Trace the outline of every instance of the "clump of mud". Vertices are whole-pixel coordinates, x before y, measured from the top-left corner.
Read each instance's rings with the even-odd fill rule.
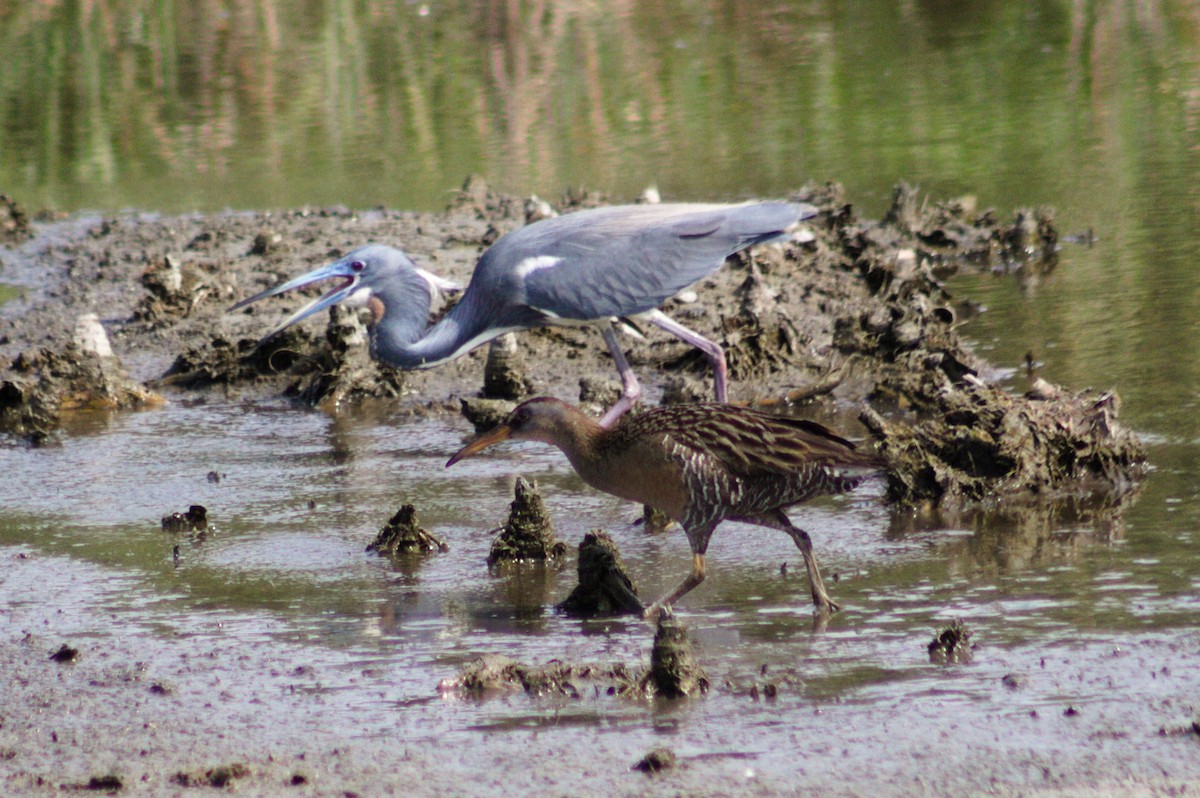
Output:
[[[123,782],[120,777],[114,774],[109,774],[102,776],[91,776],[86,784],[81,785],[83,789],[94,791],[110,792],[111,793],[123,789]]]
[[[76,662],[79,654],[79,650],[65,643],[59,648],[49,655],[49,659],[55,662],[62,663]]]
[[[20,438],[35,446],[47,443],[61,426],[65,417],[75,413],[94,410],[127,410],[157,405],[163,401],[160,396],[130,380],[111,350],[107,338],[94,315],[86,315],[77,321],[74,340],[59,349],[37,348],[23,352],[7,364],[0,362],[7,375],[0,379],[0,432]]]
[[[664,608],[659,614],[657,627],[651,654],[651,665],[642,681],[645,691],[669,698],[680,698],[707,692],[709,684],[706,674],[694,655],[690,638],[685,627],[674,615],[669,608]]]
[[[10,245],[19,244],[32,236],[31,224],[27,214],[16,201],[6,195],[0,194],[0,244]]]
[[[578,583],[566,599],[557,605],[556,609],[571,615],[589,617],[599,615],[628,614],[640,614],[644,609],[635,585],[627,574],[616,544],[607,533],[598,529],[587,533],[579,545],[578,560]]]
[[[931,663],[944,665],[953,664],[966,664],[972,662],[974,646],[970,642],[972,632],[961,619],[956,619],[937,633],[927,647]]]
[[[202,534],[208,531],[207,509],[201,505],[191,505],[185,513],[174,512],[162,517],[161,526],[164,531],[175,533],[189,532]]]
[[[513,401],[505,399],[477,398],[462,398],[460,402],[461,413],[473,426],[476,433],[480,433],[488,431],[500,424],[516,406]]]
[[[367,331],[356,309],[338,306],[332,309],[325,337],[327,348],[320,351],[329,355],[327,360],[319,361],[316,372],[290,385],[284,394],[295,397],[308,404],[332,411],[346,403],[357,403],[367,399],[396,399],[403,395],[406,383],[404,373],[374,360],[370,355]]]
[[[584,696],[586,687],[592,687],[591,693],[625,694],[637,689],[638,681],[622,664],[606,665],[573,664],[555,660],[541,666],[526,665],[503,655],[488,654],[475,659],[465,665],[457,678],[441,680],[437,689],[443,696],[462,695],[481,697],[499,691],[521,689],[532,696],[562,696],[579,699]]]
[[[1164,726],[1160,727],[1158,732],[1160,736],[1194,736],[1200,739],[1200,720],[1194,720],[1189,724],[1173,726]]]
[[[199,787],[206,786],[221,789],[232,787],[235,780],[244,778],[250,774],[249,768],[241,763],[233,763],[229,765],[220,766],[203,771],[189,772],[179,771],[170,778],[171,782],[183,787]]]
[[[489,345],[483,380],[483,398],[514,401],[528,395],[532,387],[532,380],[527,376],[524,352],[513,333],[508,333],[497,338]]]
[[[660,747],[651,750],[640,760],[631,767],[635,770],[648,773],[654,773],[675,768],[677,764],[677,757],[669,748]]]
[[[406,554],[424,554],[436,551],[445,552],[450,549],[445,542],[419,525],[414,505],[404,504],[377,534],[376,538],[366,548],[367,552],[383,555],[396,556]]]
[[[169,253],[147,267],[139,279],[145,291],[133,314],[133,319],[154,326],[165,326],[177,319],[189,316],[194,309],[206,302],[218,302],[231,294],[234,289],[223,276],[219,264],[209,261],[184,261],[177,253]]]
[[[1146,450],[1134,433],[1117,422],[1118,399],[1113,393],[1086,390],[1071,394],[1049,385],[1020,397],[983,382],[970,370],[959,371],[957,361],[949,374],[943,367],[947,361],[931,369],[898,370],[890,380],[877,384],[876,401],[906,408],[892,420],[870,407],[860,418],[880,443],[880,452],[888,462],[888,495],[892,500],[907,503],[960,504],[996,497],[1028,496],[1054,499],[1072,492],[1109,492],[1116,498],[1133,489],[1146,460]]]
[[[729,363],[732,401],[779,408],[804,402],[868,408],[862,417],[889,461],[889,499],[934,508],[1021,497],[1035,502],[1067,496],[1121,497],[1140,481],[1145,449],[1118,420],[1118,398],[1108,393],[1048,386],[1021,396],[986,381],[994,370],[963,343],[957,327],[965,304],[949,294],[942,281],[962,270],[985,270],[1029,282],[1056,268],[1060,240],[1051,208],[1019,209],[1006,218],[968,198],[935,201],[902,184],[882,220],[861,220],[839,185],[832,183],[800,189],[791,196],[820,210],[787,241],[743,251],[694,289],[664,304],[665,312],[724,347]],[[273,213],[111,218],[73,235],[58,231],[42,255],[47,279],[60,278],[52,293],[5,323],[0,358],[12,358],[0,375],[0,425],[13,434],[42,441],[63,422],[57,403],[31,391],[17,368],[18,354],[46,350],[76,358],[65,346],[76,316],[101,306],[122,347],[139,352],[139,363],[161,363],[153,387],[172,391],[285,396],[330,410],[380,397],[401,407],[446,413],[459,398],[478,394],[519,397],[531,392],[569,397],[579,387],[581,402],[598,411],[611,405],[618,393],[611,358],[593,329],[550,328],[520,332],[493,349],[493,360],[525,360],[525,369],[487,368],[482,349],[432,370],[402,373],[371,361],[362,322],[354,312],[336,309],[323,336],[311,320],[262,342],[260,338],[324,286],[316,286],[229,313],[232,302],[346,253],[369,239],[400,242],[418,265],[465,285],[483,248],[529,220],[603,203],[603,197],[585,193],[564,197],[556,205],[504,195],[471,177],[445,213],[355,212],[340,208]],[[655,328],[621,342],[650,400],[657,390],[665,401],[690,401],[711,396],[711,368],[700,352]]]
[[[502,563],[529,561],[545,561],[564,556],[566,549],[565,545],[556,538],[549,515],[537,490],[536,483],[532,484],[522,477],[518,477],[515,484],[515,499],[510,505],[510,514],[503,528],[493,542],[487,560],[489,567]]]
[[[649,666],[635,673],[621,663],[602,665],[554,660],[542,666],[527,665],[504,655],[489,654],[478,657],[465,665],[456,677],[441,680],[436,688],[444,696],[484,697],[500,691],[522,690],[532,696],[560,696],[576,699],[604,694],[635,698],[679,698],[708,692],[709,683],[701,667],[694,657],[686,629],[666,610],[660,617]]]

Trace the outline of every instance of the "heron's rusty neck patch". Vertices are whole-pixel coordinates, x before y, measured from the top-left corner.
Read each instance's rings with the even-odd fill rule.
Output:
[[[384,317],[386,310],[384,303],[376,296],[372,294],[367,300],[367,306],[372,316],[372,323],[378,325]]]

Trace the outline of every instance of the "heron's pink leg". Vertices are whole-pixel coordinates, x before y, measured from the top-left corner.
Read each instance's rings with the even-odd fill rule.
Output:
[[[727,365],[722,348],[716,343],[683,326],[660,311],[656,310],[647,315],[650,322],[703,352],[709,358],[714,374],[714,389],[716,401],[727,402]]]
[[[601,418],[599,422],[602,427],[608,428],[614,425],[619,418],[636,404],[641,394],[640,385],[620,346],[614,327],[610,322],[603,329],[603,336],[617,367],[622,385],[622,394],[618,400]]]

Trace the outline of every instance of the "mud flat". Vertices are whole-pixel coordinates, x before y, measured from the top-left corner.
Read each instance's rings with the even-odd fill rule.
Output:
[[[964,345],[958,331],[971,306],[947,293],[942,280],[964,268],[1011,272],[1015,280],[1055,268],[1059,238],[1051,210],[981,211],[962,201],[932,201],[901,185],[882,221],[860,220],[837,184],[798,189],[791,197],[815,204],[822,212],[784,244],[757,247],[667,306],[667,311],[726,347],[734,399],[793,412],[858,415],[890,463],[888,498],[896,502],[950,510],[1002,498],[1118,507],[1136,487],[1144,467],[1145,448],[1118,420],[1119,398],[1111,393],[1041,384],[1022,396],[990,383],[991,367]],[[545,212],[545,205],[496,194],[469,180],[453,205],[441,214],[326,209],[172,217],[132,215],[31,225],[31,237],[3,251],[4,272],[31,286],[0,318],[0,428],[12,439],[38,444],[52,442],[67,413],[86,407],[133,408],[164,400],[194,401],[211,394],[246,399],[282,395],[332,411],[351,402],[387,401],[415,414],[458,412],[460,400],[484,393],[487,348],[433,371],[404,373],[374,363],[367,354],[365,327],[349,310],[301,325],[260,345],[260,339],[304,299],[290,295],[231,313],[232,303],[371,240],[402,245],[422,266],[465,285],[479,253],[500,235]],[[505,342],[504,359],[522,364],[525,374],[506,373],[502,395],[509,400],[536,393],[586,401],[615,376],[605,349],[591,330],[551,329],[525,332]],[[649,397],[675,401],[706,397],[708,381],[704,359],[674,339],[649,331],[645,340],[629,339],[629,358],[648,384]],[[79,332],[92,313],[100,319],[100,342]],[[557,209],[561,213],[603,202],[586,194]],[[10,218],[27,217],[10,202]]]
[[[751,672],[697,656],[708,676],[686,670],[685,709],[630,707],[601,690],[519,690],[503,699],[513,724],[443,734],[449,718],[485,716],[441,705],[427,662],[446,663],[444,650],[428,656],[417,701],[379,701],[410,668],[346,662],[333,650],[268,640],[235,620],[211,637],[189,631],[191,619],[163,612],[178,634],[110,621],[107,574],[85,561],[5,547],[8,589],[34,591],[38,600],[0,609],[8,630],[0,638],[0,665],[9,702],[0,711],[0,783],[12,794],[91,790],[173,795],[211,786],[261,794],[373,794],[380,784],[404,793],[540,791],[562,783],[564,792],[728,794],[702,744],[672,746],[681,764],[649,777],[630,769],[658,742],[649,736],[630,742],[647,724],[682,727],[697,717],[698,736],[719,738],[726,714],[756,707],[763,761],[788,761],[741,791],[769,795],[797,783],[788,768],[801,759],[811,783],[831,794],[954,794],[1030,783],[1024,769],[1045,759],[1045,789],[1065,794],[1107,788],[1165,794],[1189,774],[1177,750],[1194,744],[1193,704],[1155,712],[1156,725],[1091,719],[1100,705],[1057,707],[1082,676],[1102,684],[1138,672],[1141,703],[1193,678],[1197,639],[1145,633],[1119,658],[1107,639],[1075,643],[1069,664],[1029,646],[1007,648],[998,694],[1021,709],[991,713],[1021,757],[991,756],[995,732],[954,722],[970,710],[950,706],[946,725],[929,726],[907,699],[859,712],[803,687],[814,674],[763,663]],[[485,392],[486,348],[431,372],[399,373],[369,360],[362,320],[348,311],[309,321],[260,346],[260,338],[306,299],[290,295],[230,314],[233,303],[371,240],[401,245],[424,267],[465,284],[481,249],[546,208],[472,182],[449,210],[437,214],[329,209],[185,216],[125,215],[40,222],[10,201],[6,206],[15,234],[0,249],[0,279],[25,291],[0,309],[0,419],[5,447],[42,447],[68,440],[75,414],[234,401],[286,400],[332,413],[353,404],[383,403],[398,419],[457,415],[487,392],[504,402],[546,393],[598,407],[612,396],[616,375],[599,336],[587,330],[553,329],[518,333],[506,347],[504,371]],[[963,201],[926,199],[902,185],[883,220],[862,220],[836,184],[795,191],[822,212],[787,243],[757,248],[669,305],[667,312],[727,347],[733,400],[825,420],[851,436],[872,438],[890,464],[885,497],[920,518],[987,511],[1020,514],[1010,545],[1035,548],[1064,520],[1113,528],[1137,491],[1145,464],[1144,447],[1119,421],[1120,398],[1107,391],[1037,383],[1026,394],[1009,391],[959,336],[972,311],[969,299],[949,295],[942,281],[962,269],[987,269],[1006,279],[1031,279],[1054,267],[1060,239],[1049,209],[985,212]],[[652,402],[707,398],[711,383],[703,357],[650,328],[645,340],[627,339],[628,352]],[[513,765],[560,711],[579,719],[578,748],[525,770]],[[525,684],[575,684],[581,663],[562,660],[537,672],[486,659]],[[1104,726],[1058,761],[1039,752],[1065,738],[1056,723]],[[1112,773],[1106,747],[1127,740],[1148,750],[1127,769]],[[649,663],[627,661],[585,676],[630,679]],[[399,734],[406,711],[431,728],[409,741]],[[604,201],[583,195],[552,209],[560,213]],[[639,620],[571,620],[590,630]],[[475,756],[453,747],[504,738]],[[986,634],[979,634],[983,662],[974,673],[991,674]],[[789,630],[797,658],[812,635]],[[1167,745],[1141,745],[1161,724]],[[954,680],[967,666],[937,666]],[[591,735],[592,725],[630,733]],[[927,632],[911,646],[924,657]]]

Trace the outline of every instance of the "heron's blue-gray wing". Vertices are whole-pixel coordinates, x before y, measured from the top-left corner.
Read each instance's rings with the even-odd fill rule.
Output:
[[[604,208],[560,217],[523,228],[498,242],[477,267],[475,281],[484,275],[485,281],[509,290],[519,287],[527,306],[553,317],[571,320],[592,320],[631,315],[654,309],[675,294],[720,268],[726,257],[751,244],[775,239],[801,216],[802,206],[777,201],[744,205],[651,205]]]

